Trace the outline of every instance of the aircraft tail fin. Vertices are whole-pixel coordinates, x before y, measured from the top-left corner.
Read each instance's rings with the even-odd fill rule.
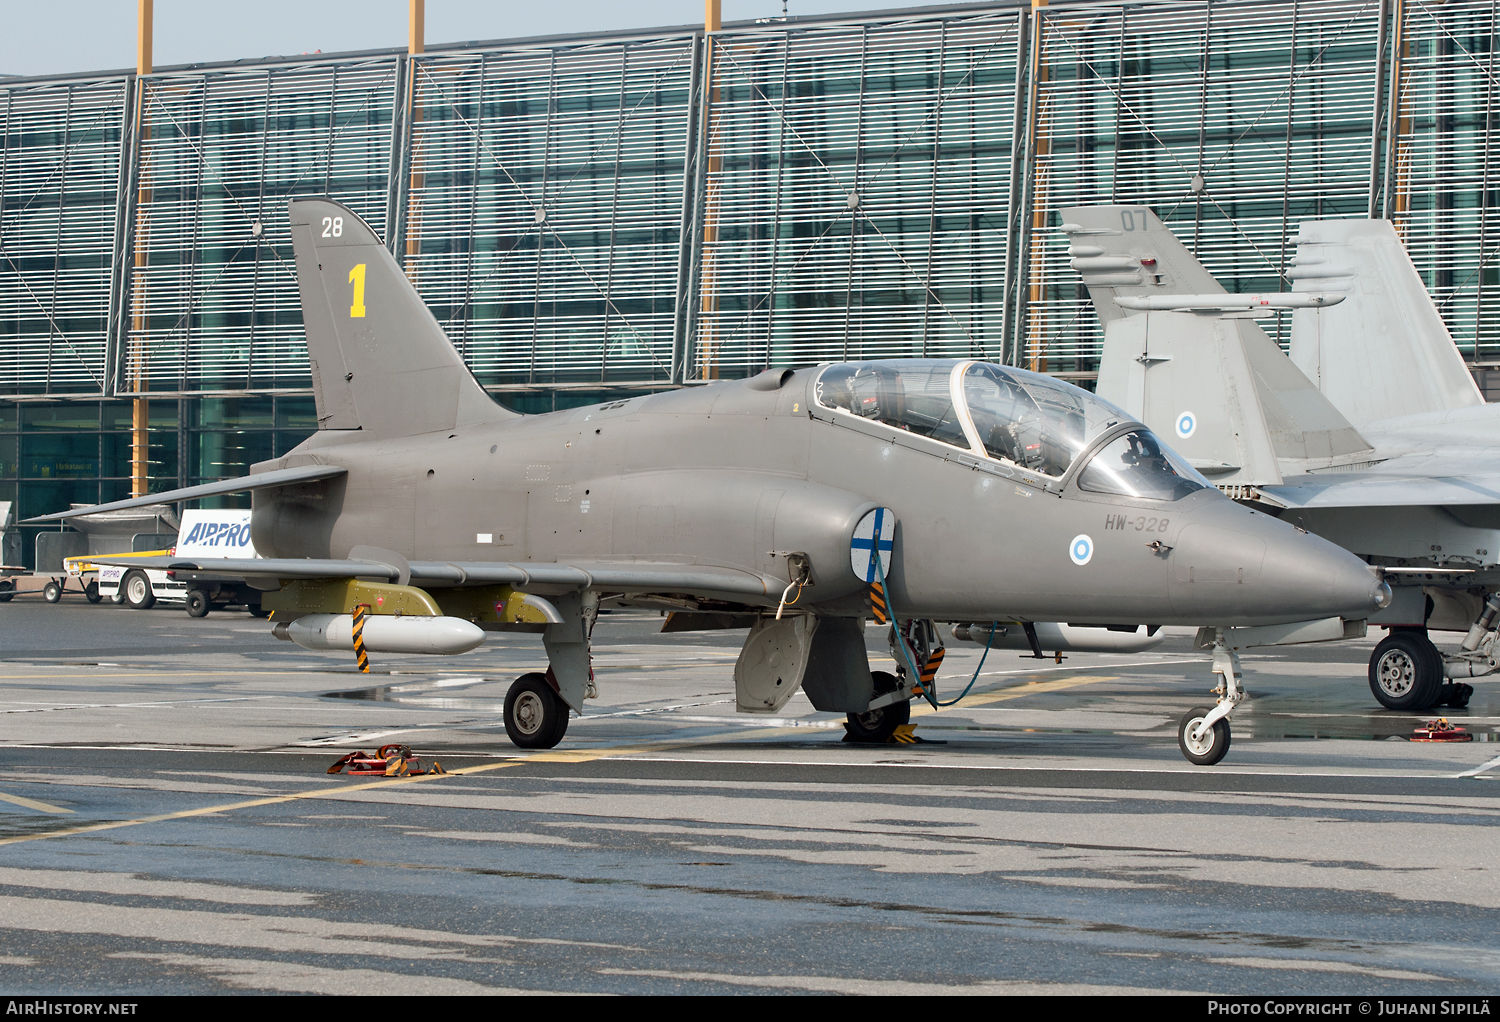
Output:
[[[1138,206],[1104,205],[1061,209],[1062,232],[1069,236],[1071,267],[1081,275],[1101,320],[1106,326],[1133,313],[1115,302],[1115,298],[1189,294],[1195,295],[1224,294],[1225,290],[1150,209]]]
[[[1145,423],[1217,485],[1265,486],[1282,482],[1282,467],[1303,469],[1349,463],[1371,447],[1294,366],[1254,320],[1238,315],[1216,315],[1175,311],[1149,311],[1107,323],[1097,392]]]
[[[514,416],[486,395],[397,263],[368,225],[350,208],[327,198],[293,199],[289,210],[302,308],[320,429],[359,429],[377,438],[413,435]]]
[[[1296,291],[1315,291],[1346,295],[1343,303],[1318,309],[1298,309],[1292,319],[1290,358],[1341,412],[1356,424],[1483,404],[1483,398],[1391,222],[1384,220],[1324,220],[1302,222],[1297,238],[1297,257],[1289,273]]]

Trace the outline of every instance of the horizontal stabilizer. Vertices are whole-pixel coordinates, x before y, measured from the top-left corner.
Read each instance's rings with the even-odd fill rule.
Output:
[[[275,488],[318,481],[344,475],[348,470],[339,466],[314,465],[278,470],[151,494],[146,496],[75,508],[71,510],[27,519],[26,524],[69,519],[80,516],[159,504],[167,504],[207,497]]]
[[[1344,300],[1344,296],[1315,293],[1274,293],[1266,294],[1154,295],[1117,297],[1115,301],[1123,308],[1135,311],[1182,311],[1216,313],[1224,312],[1287,309],[1316,308],[1338,304]]]
[[[1327,472],[1300,476],[1276,486],[1262,488],[1262,492],[1274,502],[1288,508],[1320,508],[1434,506],[1453,507],[1500,504],[1500,474],[1468,473],[1462,476],[1429,476],[1358,472]]]

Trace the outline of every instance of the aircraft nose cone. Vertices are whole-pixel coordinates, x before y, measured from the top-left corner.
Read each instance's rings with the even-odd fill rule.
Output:
[[[1225,500],[1196,510],[1182,529],[1172,554],[1172,601],[1175,612],[1199,618],[1204,624],[1253,625],[1321,619],[1335,616],[1360,620],[1390,602],[1389,586],[1374,577],[1366,564],[1347,551],[1319,537]]]

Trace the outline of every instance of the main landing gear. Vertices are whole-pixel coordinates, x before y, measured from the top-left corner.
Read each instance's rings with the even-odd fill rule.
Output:
[[[512,742],[519,747],[530,749],[550,749],[559,744],[565,735],[569,720],[569,708],[548,682],[545,674],[533,672],[522,676],[512,684],[505,699],[503,713],[505,729]]]
[[[1473,692],[1472,685],[1446,681],[1443,656],[1427,636],[1424,628],[1394,630],[1378,644],[1369,661],[1368,678],[1372,693],[1385,709],[1415,713],[1443,704],[1456,708],[1466,707]]]
[[[1196,765],[1213,765],[1221,761],[1230,747],[1231,734],[1229,716],[1245,695],[1239,658],[1219,634],[1216,639],[1212,654],[1212,671],[1219,676],[1220,682],[1214,693],[1218,698],[1215,707],[1197,707],[1187,712],[1180,720],[1178,731],[1179,747],[1185,757]]]
[[[849,741],[860,743],[881,744],[888,742],[901,725],[909,723],[911,705],[909,700],[902,699],[892,703],[860,713],[848,712],[846,716],[846,730]],[[896,691],[900,683],[896,677],[886,672],[871,672],[874,689],[877,695]]]

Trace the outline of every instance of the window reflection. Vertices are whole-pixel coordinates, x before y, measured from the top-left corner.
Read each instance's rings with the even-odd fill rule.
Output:
[[[1054,478],[1063,475],[1096,435],[1127,418],[1119,409],[1079,388],[1043,375],[989,363],[960,360],[896,359],[832,365],[825,369],[815,385],[819,404],[1011,463]],[[974,444],[964,425],[967,415],[975,429]],[[962,375],[955,386],[955,372]]]
[[[845,411],[914,433],[965,448],[969,446],[952,401],[950,383],[954,361],[911,360],[906,362],[872,362],[836,365],[825,371],[817,383],[817,399],[823,406]]]
[[[1211,485],[1147,430],[1136,430],[1116,438],[1094,456],[1078,476],[1078,487],[1084,490],[1158,500],[1174,501]]]

